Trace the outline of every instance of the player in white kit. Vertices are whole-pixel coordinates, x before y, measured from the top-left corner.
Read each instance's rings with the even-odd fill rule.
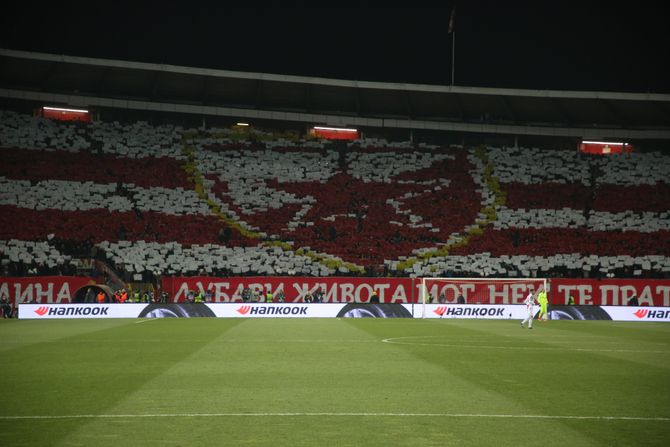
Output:
[[[535,303],[534,292],[531,287],[527,296],[524,301],[524,303],[526,306],[527,313],[527,317],[521,322],[521,327],[523,328],[525,323],[528,322],[528,328],[532,330],[532,324],[534,313],[534,305]]]

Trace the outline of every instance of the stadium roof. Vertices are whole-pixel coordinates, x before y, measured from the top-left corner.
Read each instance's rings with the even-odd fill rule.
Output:
[[[358,81],[209,69],[50,54],[0,49],[0,97],[62,105],[96,108],[118,108],[232,117],[238,119],[264,119],[328,125],[522,135],[555,136],[559,137],[636,140],[670,140],[670,94],[658,94],[508,89]]]

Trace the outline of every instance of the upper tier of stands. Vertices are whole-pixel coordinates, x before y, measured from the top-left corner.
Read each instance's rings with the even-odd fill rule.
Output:
[[[65,271],[79,265],[81,258],[97,256],[133,278],[162,274],[193,275],[343,275],[490,276],[603,275],[667,277],[670,273],[670,185],[670,156],[657,153],[639,153],[610,156],[583,155],[578,152],[531,148],[479,148],[441,147],[363,139],[347,145],[254,133],[249,139],[227,129],[186,129],[142,123],[61,123],[5,111],[0,113],[0,260],[7,275],[48,270]]]

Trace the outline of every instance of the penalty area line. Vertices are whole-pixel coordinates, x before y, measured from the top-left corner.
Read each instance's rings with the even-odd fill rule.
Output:
[[[609,416],[550,415],[498,414],[441,413],[418,413],[344,412],[339,413],[329,412],[270,412],[248,413],[232,413],[167,413],[141,414],[91,414],[69,415],[32,415],[14,416],[0,415],[0,420],[46,420],[77,419],[158,418],[208,417],[212,418],[227,417],[404,417],[430,417],[453,418],[480,418],[503,419],[538,419],[579,420],[612,420],[617,421],[621,420],[640,421],[670,421],[670,417]]]

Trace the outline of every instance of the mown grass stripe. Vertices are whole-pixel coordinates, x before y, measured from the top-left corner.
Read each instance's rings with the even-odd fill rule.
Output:
[[[63,415],[33,415],[11,416],[0,416],[0,420],[21,420],[28,419],[32,420],[47,419],[90,419],[123,418],[171,418],[194,417],[435,417],[468,418],[549,419],[594,420],[625,420],[648,421],[670,421],[670,417],[615,416],[581,415],[543,415],[521,414],[479,414],[457,413],[394,413],[364,412],[257,412],[255,413],[164,413],[142,414],[99,414]]]

